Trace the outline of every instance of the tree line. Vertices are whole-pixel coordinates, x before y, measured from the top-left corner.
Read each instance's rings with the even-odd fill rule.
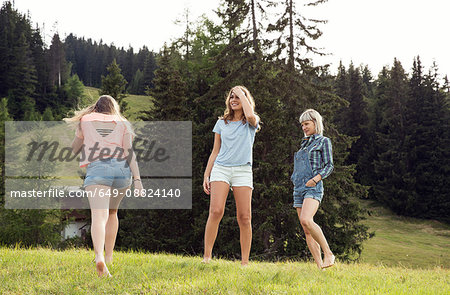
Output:
[[[112,64],[114,60],[121,65],[122,74],[126,82],[126,92],[134,94],[145,94],[145,90],[152,86],[153,73],[156,67],[155,54],[144,47],[135,54],[130,46],[128,50],[88,39],[78,38],[70,33],[63,42],[57,33],[53,35],[50,46],[45,46],[39,27],[33,28],[29,17],[15,9],[11,2],[7,1],[2,4],[0,12],[0,97],[6,97],[9,113],[14,120],[60,120],[75,108],[84,103],[80,98],[83,94],[84,85],[101,88],[102,84],[102,77],[108,74],[107,67]]]
[[[262,119],[262,129],[256,136],[254,151],[253,243],[252,259],[301,259],[308,256],[307,246],[292,204],[292,185],[289,178],[293,168],[293,154],[299,147],[303,134],[297,117],[307,108],[317,109],[325,118],[325,136],[332,138],[335,171],[325,182],[325,196],[316,218],[323,228],[333,251],[343,259],[354,259],[361,253],[362,243],[373,234],[361,222],[367,213],[359,206],[358,198],[371,198],[379,201],[399,214],[449,221],[450,196],[447,185],[449,164],[449,87],[447,79],[440,79],[436,65],[425,74],[418,56],[414,61],[411,74],[407,73],[396,59],[392,67],[385,67],[375,79],[366,67],[340,66],[337,74],[331,74],[326,66],[315,65],[306,53],[323,54],[313,44],[322,34],[320,28],[326,21],[307,18],[301,10],[301,4],[316,6],[327,1],[296,1],[224,0],[217,11],[220,21],[218,25],[204,16],[195,26],[186,18],[186,31],[180,38],[164,46],[157,55],[144,48],[135,53],[132,48],[125,50],[70,35],[62,42],[56,34],[47,50],[42,43],[33,50],[45,53],[42,58],[43,68],[31,67],[33,54],[31,43],[24,47],[29,63],[1,68],[0,79],[11,81],[0,91],[0,97],[6,97],[2,110],[18,120],[30,119],[16,110],[31,108],[34,99],[36,112],[48,108],[55,114],[54,119],[60,119],[64,112],[74,108],[79,101],[68,96],[64,87],[71,78],[91,86],[103,87],[102,76],[112,72],[122,81],[131,81],[119,92],[146,93],[155,98],[152,110],[142,110],[142,120],[190,120],[193,124],[193,210],[125,210],[119,213],[121,224],[117,244],[120,248],[195,254],[202,253],[204,228],[208,213],[209,201],[202,189],[203,172],[213,144],[212,128],[223,111],[226,91],[236,85],[245,85],[256,99],[256,111]],[[236,257],[239,251],[239,239],[235,217],[228,212],[235,212],[234,201],[229,197],[214,252],[222,257]],[[17,91],[9,72],[17,68],[32,77],[39,77],[38,72],[42,70],[42,85],[34,78],[27,85],[35,85],[33,89],[21,86]],[[3,29],[3,20],[16,14],[14,21],[25,27],[29,20],[6,2],[0,14]],[[12,30],[10,34],[17,40],[12,43],[1,43],[0,58],[7,56],[2,50],[17,51],[20,37]],[[49,57],[57,48],[64,49],[64,59]],[[15,95],[19,90],[29,94],[30,99],[18,99]],[[64,71],[47,70],[56,64],[63,65]],[[39,32],[28,27],[30,37],[38,38]],[[269,14],[274,7],[282,13]],[[50,93],[59,99],[48,100]],[[40,94],[35,89],[47,89]]]
[[[341,108],[337,124],[344,133],[356,137],[356,141],[351,148],[347,163],[355,165],[357,171],[355,178],[357,182],[370,187],[370,198],[377,200],[400,215],[427,218],[450,222],[450,188],[447,184],[450,180],[449,170],[450,164],[450,125],[449,84],[447,76],[440,77],[436,62],[428,71],[424,68],[418,55],[412,63],[410,73],[405,70],[400,62],[395,59],[392,66],[383,68],[375,80],[367,67],[356,67],[352,64],[346,69],[341,63],[335,81],[335,90],[337,95],[346,99],[348,106]]]

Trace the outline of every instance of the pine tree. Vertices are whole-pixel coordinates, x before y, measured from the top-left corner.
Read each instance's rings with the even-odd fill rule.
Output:
[[[448,136],[449,118],[448,103],[438,81],[437,67],[433,67],[427,75],[423,74],[423,69],[419,56],[414,61],[410,80],[398,61],[394,61],[394,65],[389,72],[384,69],[379,76],[375,92],[377,97],[371,107],[372,112],[370,130],[377,133],[377,141],[370,153],[375,155],[375,173],[368,174],[374,181],[373,193],[374,197],[398,214],[426,218],[434,218],[448,222],[448,215],[443,212],[448,209],[450,201],[448,188],[445,184],[448,180],[449,159]]]
[[[408,158],[408,150],[406,146],[407,136],[407,104],[409,100],[409,88],[406,74],[400,62],[395,59],[394,64],[388,74],[384,96],[380,101],[382,105],[382,120],[380,124],[380,132],[377,133],[377,138],[378,158],[375,162],[375,169],[377,176],[377,181],[374,186],[375,196],[380,202],[389,206],[398,214],[403,214],[411,209],[408,204],[407,207],[405,201],[409,198],[416,198],[408,188],[414,186],[414,179]]]
[[[381,118],[380,108],[377,104],[376,92],[377,88],[376,82],[373,82],[372,75],[367,66],[363,68],[362,76],[363,86],[365,90],[364,91],[367,95],[367,120],[365,124],[365,141],[362,154],[358,157],[358,179],[360,183],[369,187],[369,196],[373,196],[373,190],[372,185],[376,180],[374,165],[374,162],[377,158],[377,149],[376,140],[377,136],[376,134],[379,130],[380,116]],[[380,73],[379,81],[385,80],[386,70],[384,68],[381,74]]]
[[[16,119],[22,119],[29,118],[31,113],[35,113],[35,98],[42,96],[41,92],[41,87],[38,88],[37,74],[43,73],[43,69],[36,70],[36,61],[41,60],[42,48],[39,48],[40,44],[39,32],[31,29],[31,22],[27,16],[21,14],[15,9],[10,1],[6,1],[2,6],[0,10],[0,97],[8,97],[8,106],[10,114]]]
[[[298,13],[296,7],[296,2],[293,0],[287,0],[285,1],[269,1],[270,6],[282,6],[282,12],[276,22],[269,25],[267,29],[268,32],[275,32],[280,33],[276,39],[269,42],[270,45],[274,44],[276,49],[272,54],[273,57],[278,58],[281,56],[287,56],[287,62],[288,68],[292,70],[297,64],[303,67],[309,64],[310,60],[307,58],[301,58],[306,53],[311,53],[323,55],[320,49],[309,43],[319,38],[322,34],[322,32],[319,27],[319,24],[327,23],[324,20],[310,19]],[[316,6],[326,2],[328,0],[319,0],[315,1],[306,1],[305,6]]]
[[[353,63],[351,63],[346,74],[345,70],[340,67],[338,75],[336,79],[338,93],[342,92],[343,97],[349,104],[339,110],[338,123],[338,127],[341,132],[355,138],[355,141],[351,147],[350,153],[347,159],[347,164],[356,164],[356,168],[357,172],[355,176],[357,182],[359,182],[367,166],[363,166],[368,163],[361,162],[364,155],[365,146],[373,144],[368,141],[367,126],[368,119],[367,114],[367,104],[365,100],[365,87],[362,76],[359,69],[354,67]],[[343,84],[345,85],[346,89],[342,89]],[[343,73],[346,77],[340,77]]]
[[[83,84],[80,80],[77,74],[71,76],[63,86],[63,89],[67,96],[67,100],[65,103],[66,106],[70,108],[75,108],[82,105],[86,105],[88,103],[85,99],[84,88],[85,88]]]
[[[37,83],[34,97],[36,102],[36,107],[37,111],[42,111],[45,107],[50,105],[50,104],[47,98],[48,86],[48,69],[47,65],[46,54],[43,41],[41,35],[40,28],[36,27],[32,34],[30,42],[30,48],[32,55],[32,59],[35,66],[36,70]]]
[[[54,121],[54,117],[52,111],[49,107],[47,107],[44,112],[42,116],[42,120],[45,121]]]
[[[143,77],[144,79],[143,72],[139,69],[138,69],[133,77],[133,78],[127,89],[127,92],[133,94],[140,94],[144,93],[144,82]]]
[[[35,101],[33,97],[36,85],[36,71],[31,59],[31,53],[26,39],[24,34],[21,34],[16,45],[12,48],[14,53],[12,57],[11,67],[9,71],[9,78],[11,81],[15,81],[15,85],[8,90],[8,108],[11,114],[14,118],[19,120],[22,119],[28,120],[34,118],[31,114],[35,114]]]
[[[130,45],[129,48],[126,52],[126,54],[123,49],[121,52],[124,56],[124,61],[122,64],[124,65],[123,69],[123,73],[124,77],[127,81],[131,81],[133,79],[133,75],[135,72],[135,64],[134,59],[135,61],[135,56],[133,48]]]
[[[99,92],[100,95],[109,95],[116,99],[120,106],[123,113],[127,108],[127,104],[124,99],[126,97],[125,93],[125,89],[127,82],[121,73],[121,70],[115,59],[114,59],[112,63],[107,67],[108,74],[105,78],[102,74],[102,86]]]
[[[60,39],[58,34],[55,34],[52,39],[52,42],[48,51],[49,82],[51,86],[55,86],[59,89],[65,82],[69,76],[70,72],[68,65],[66,61],[64,46]]]
[[[170,121],[173,120],[186,120],[189,116],[187,109],[186,111],[187,93],[187,87],[178,70],[172,64],[171,55],[175,54],[172,48],[172,54],[167,47],[164,47],[161,54],[158,64],[158,69],[155,73],[155,77],[153,80],[154,88],[147,91],[147,95],[150,95],[154,97],[154,106],[151,112],[149,119]]]
[[[152,52],[148,52],[145,58],[144,64],[143,67],[143,88],[138,90],[143,91],[139,94],[143,94],[150,89],[152,89],[154,86],[153,80],[155,75],[155,71],[157,67],[157,66],[154,54]]]
[[[413,72],[410,81],[411,100],[408,104],[408,122],[407,126],[408,138],[407,142],[409,167],[414,177],[414,187],[408,187],[411,191],[410,196],[405,202],[405,206],[410,209],[403,214],[437,219],[449,221],[442,213],[447,210],[450,200],[449,191],[445,184],[449,179],[447,172],[449,165],[449,139],[448,135],[449,123],[449,111],[438,81],[437,66],[433,64],[433,67],[427,75],[423,75],[423,71],[420,59],[418,56],[413,62]]]

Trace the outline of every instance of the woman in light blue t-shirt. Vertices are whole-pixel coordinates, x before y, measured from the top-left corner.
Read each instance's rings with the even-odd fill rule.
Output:
[[[205,193],[210,195],[210,209],[205,231],[204,263],[208,263],[211,259],[213,246],[217,235],[219,224],[223,216],[226,200],[231,186],[235,198],[237,213],[237,218],[240,230],[241,258],[241,265],[248,265],[252,238],[251,217],[251,200],[253,187],[252,164],[252,150],[255,134],[259,127],[259,118],[254,111],[255,103],[249,91],[244,86],[236,86],[230,90],[226,100],[226,109],[223,116],[219,118],[213,130],[215,134],[214,145],[205,170],[203,186]]]

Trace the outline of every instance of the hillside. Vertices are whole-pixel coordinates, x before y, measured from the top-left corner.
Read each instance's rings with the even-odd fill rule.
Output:
[[[375,237],[364,243],[364,248],[361,257],[361,261],[375,265],[400,266],[419,268],[431,268],[438,266],[447,268],[450,264],[450,226],[436,221],[402,217],[396,215],[372,201],[360,201],[365,209],[369,210],[370,214],[364,223],[370,227],[370,230],[375,232]]]

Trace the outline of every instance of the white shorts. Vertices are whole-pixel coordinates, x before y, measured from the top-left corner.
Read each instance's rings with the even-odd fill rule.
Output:
[[[219,165],[215,163],[212,169],[210,177],[210,182],[217,181],[222,181],[228,183],[232,187],[245,186],[249,187],[253,190],[253,181],[252,166],[248,165],[235,166],[231,166],[231,167]]]

